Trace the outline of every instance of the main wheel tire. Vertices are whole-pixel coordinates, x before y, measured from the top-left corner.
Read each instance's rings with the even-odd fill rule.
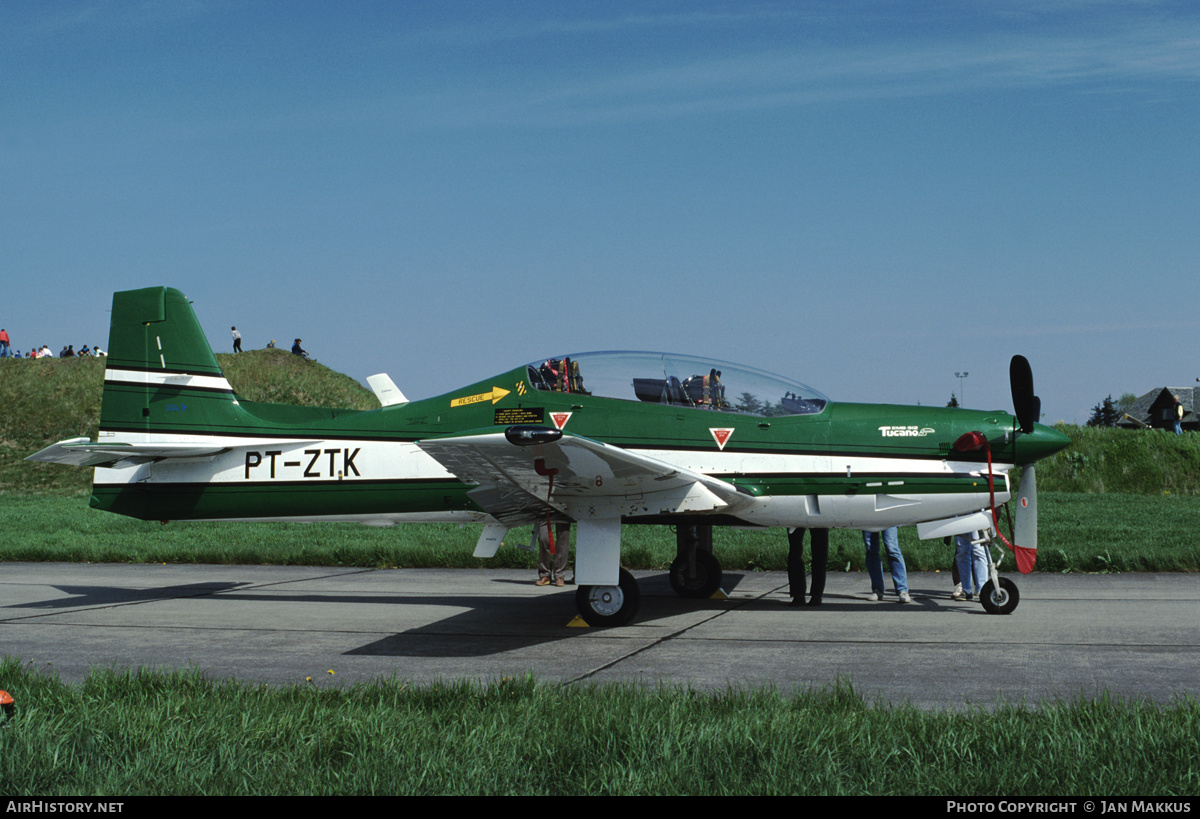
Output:
[[[999,582],[999,588],[990,580],[984,584],[980,594],[980,598],[983,606],[988,613],[995,614],[1009,614],[1017,607],[1019,600],[1019,593],[1016,584],[1006,577],[1000,577]]]
[[[616,627],[628,624],[636,614],[640,605],[640,591],[637,581],[628,571],[620,569],[618,586],[580,586],[577,591],[576,603],[579,614],[585,622],[594,627]]]
[[[687,576],[687,557],[679,557],[672,563],[669,574],[670,583],[675,592],[681,597],[691,599],[705,599],[710,597],[720,588],[722,579],[722,569],[718,560],[711,552],[696,550],[695,555],[695,575],[690,580]]]

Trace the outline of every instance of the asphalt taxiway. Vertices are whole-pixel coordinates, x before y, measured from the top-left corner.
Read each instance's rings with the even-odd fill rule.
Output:
[[[725,600],[680,600],[662,572],[637,572],[644,599],[634,624],[607,630],[573,626],[575,588],[534,587],[532,572],[505,570],[381,570],[299,567],[2,563],[0,567],[0,653],[74,682],[94,668],[198,668],[216,678],[234,677],[245,682],[347,684],[389,675],[418,682],[464,677],[488,681],[531,672],[540,679],[579,683],[666,683],[703,688],[771,685],[787,691],[849,681],[865,696],[924,707],[958,707],[1112,694],[1167,703],[1180,694],[1200,698],[1200,576],[1192,574],[1014,575],[1022,599],[1009,616],[986,614],[980,605],[949,600],[949,574],[910,573],[913,604],[868,602],[866,574],[831,573],[823,607],[789,608],[785,573],[726,572]]]

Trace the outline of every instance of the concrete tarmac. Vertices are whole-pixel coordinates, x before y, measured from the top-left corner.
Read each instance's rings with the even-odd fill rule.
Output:
[[[1019,587],[1020,604],[1011,616],[987,615],[979,604],[949,600],[949,573],[911,573],[912,605],[868,602],[866,574],[831,573],[823,607],[789,608],[785,573],[726,572],[726,600],[682,600],[671,591],[665,573],[637,572],[643,595],[641,611],[631,626],[605,630],[573,626],[575,588],[534,587],[532,572],[507,570],[377,570],[299,567],[2,563],[0,567],[0,653],[76,682],[95,667],[198,669],[215,678],[235,677],[243,682],[345,684],[389,676],[420,682],[463,677],[487,681],[531,672],[540,679],[577,683],[667,683],[703,689],[771,685],[787,692],[849,681],[865,697],[927,708],[957,708],[1110,694],[1168,703],[1179,694],[1200,698],[1200,576],[1188,574],[1073,575],[1009,575]]]

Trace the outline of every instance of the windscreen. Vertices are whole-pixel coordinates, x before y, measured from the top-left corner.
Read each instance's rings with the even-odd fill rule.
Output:
[[[543,360],[529,365],[530,380],[537,389],[579,393],[619,399],[768,417],[820,413],[830,401],[823,394],[804,384],[761,370],[731,363],[675,354],[640,352],[600,352],[576,354]]]

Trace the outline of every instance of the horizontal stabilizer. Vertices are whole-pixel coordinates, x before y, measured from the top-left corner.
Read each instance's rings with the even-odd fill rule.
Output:
[[[27,457],[25,460],[87,467],[102,466],[131,466],[168,458],[195,458],[211,456],[226,451],[227,447],[188,442],[116,443],[97,443],[83,436],[58,442]]]

